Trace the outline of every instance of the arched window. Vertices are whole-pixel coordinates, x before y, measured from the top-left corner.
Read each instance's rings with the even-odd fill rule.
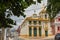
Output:
[[[39,26],[41,23],[41,21],[39,21]]]
[[[47,14],[45,14],[45,19],[47,19]]]
[[[34,36],[37,36],[37,29],[38,28],[34,27]]]
[[[29,21],[30,26],[32,22],[33,21]]]
[[[48,36],[48,30],[45,30],[45,36]]]
[[[58,21],[60,21],[60,18],[58,18]]]
[[[60,27],[58,25],[58,31],[60,31]]]
[[[33,21],[34,25],[38,24],[37,23],[37,21]]]
[[[39,35],[40,37],[42,32],[41,31],[41,27],[39,27]]]
[[[32,29],[33,28],[29,27],[29,36],[32,36]]]

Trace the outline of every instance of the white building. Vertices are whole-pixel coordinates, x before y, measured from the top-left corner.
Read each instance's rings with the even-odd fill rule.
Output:
[[[20,33],[20,37],[26,37],[26,38],[30,37],[34,37],[38,38],[39,37],[43,37],[52,36],[51,28],[50,25],[49,16],[46,12],[46,9],[45,6],[39,14],[39,16],[36,15],[38,14],[33,14],[32,16],[25,18],[25,19],[21,25],[19,26],[21,27],[20,30],[21,28]]]

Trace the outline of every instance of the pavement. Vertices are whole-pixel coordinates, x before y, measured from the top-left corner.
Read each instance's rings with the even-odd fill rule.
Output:
[[[20,37],[20,40],[54,40],[54,36],[48,36],[50,37],[40,38],[24,38]]]

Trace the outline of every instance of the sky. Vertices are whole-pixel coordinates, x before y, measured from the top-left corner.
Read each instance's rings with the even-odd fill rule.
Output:
[[[37,14],[38,15],[42,8],[43,3],[45,5],[47,5],[47,0],[43,0],[43,1],[40,2],[42,3],[37,3],[37,5],[35,4],[30,5],[27,9],[26,7],[24,14],[26,14],[26,17],[31,16],[35,13]],[[12,25],[15,26],[11,29],[15,28],[13,29],[17,29],[19,26],[20,25],[21,25],[24,20],[24,18],[22,16],[18,17],[13,15],[13,16],[10,17],[14,20],[15,20],[17,25]],[[35,9],[35,12],[34,11]]]

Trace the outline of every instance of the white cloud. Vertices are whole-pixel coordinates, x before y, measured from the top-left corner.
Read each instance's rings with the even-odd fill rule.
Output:
[[[41,9],[43,2],[45,6],[47,4],[47,0],[43,0],[42,3],[38,3],[38,5],[33,4],[31,5],[26,9],[24,10],[27,10],[23,13],[26,14],[27,18],[28,16],[32,16],[32,14],[34,14],[34,10],[36,10],[35,14],[36,13],[37,15],[41,10]],[[15,25],[14,27],[16,30],[19,26],[23,21],[24,20],[20,20],[24,18],[21,16],[19,17],[15,16],[10,17],[15,20],[17,23],[16,27]]]
[[[30,5],[27,9],[24,9],[27,11],[23,12],[28,16],[32,16],[30,15],[34,14],[34,10],[37,12],[35,12],[38,16],[38,14],[42,8],[43,3],[45,5],[47,5],[47,0],[42,0],[41,3],[37,3],[37,5],[35,4]]]

